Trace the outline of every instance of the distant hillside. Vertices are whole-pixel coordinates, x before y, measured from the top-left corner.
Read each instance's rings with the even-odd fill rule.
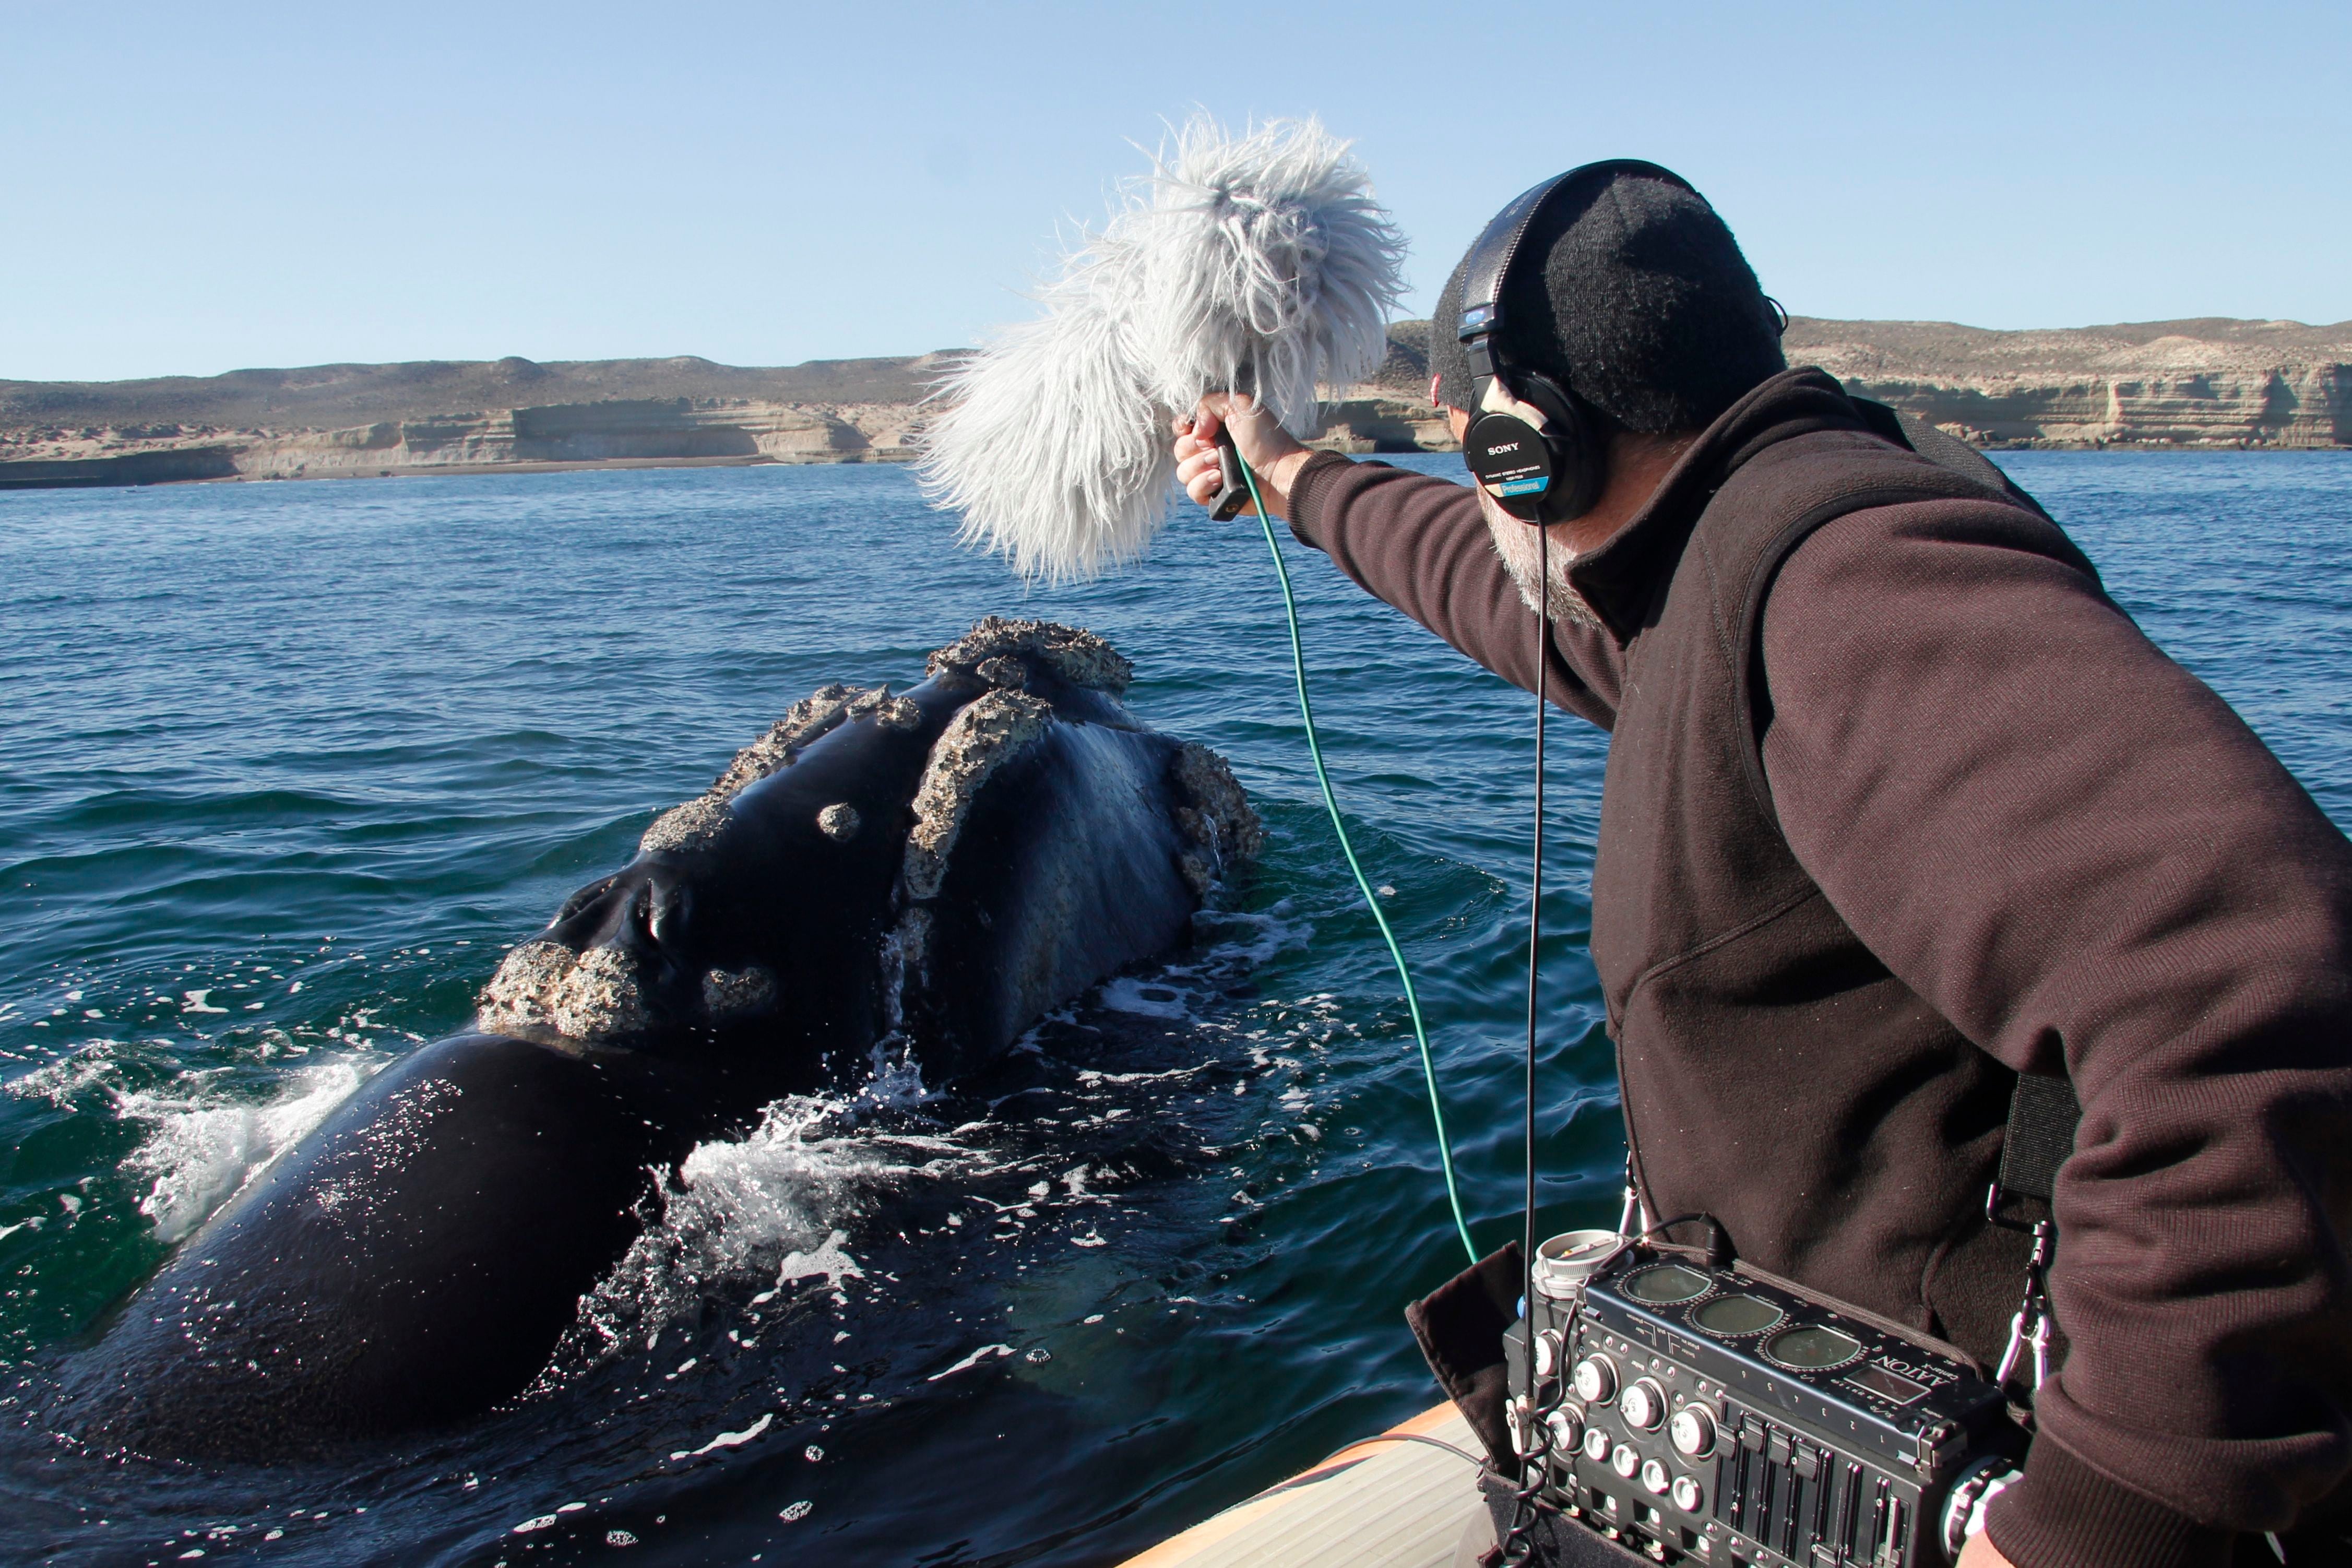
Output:
[[[2084,373],[2158,374],[2218,371],[2252,372],[2300,363],[2352,361],[2352,321],[2317,327],[2293,321],[2209,318],[2064,329],[1997,331],[1935,321],[1861,321],[1794,317],[1783,342],[1791,363],[1816,363],[1840,375],[1899,375],[1914,379],[2010,377],[2038,378]]]
[[[2212,318],[2059,330],[1998,331],[1940,322],[1871,322],[1796,318],[1784,342],[1791,363],[1819,363],[1860,394],[1898,405],[1983,446],[2084,447],[2326,447],[2352,446],[2352,321],[2326,326]]]
[[[953,351],[919,356],[816,362],[783,368],[737,368],[694,357],[539,363],[525,360],[333,365],[110,383],[0,382],[0,489],[206,479],[350,477],[599,465],[900,460],[912,455],[920,401]],[[2050,331],[1998,331],[1938,322],[1870,322],[1795,318],[1786,338],[1790,363],[1821,364],[1861,394],[1896,405],[1985,447],[2352,447],[2352,326],[2207,319]],[[1394,325],[1387,361],[1369,384],[1336,391],[1323,445],[1348,451],[1449,449],[1444,422],[1426,400],[1428,321]]]
[[[331,365],[110,383],[0,383],[0,489],[162,482],[192,479],[365,477],[557,467],[886,460],[906,458],[917,405],[948,356],[936,354],[746,369],[693,358],[539,363],[526,360]]]
[[[219,428],[320,428],[503,408],[625,399],[720,398],[763,402],[907,403],[922,397],[943,356],[925,356],[814,362],[785,368],[743,368],[695,357],[541,363],[514,356],[496,361],[326,365],[287,370],[242,370],[211,377],[171,377],[106,383],[36,383],[0,380],[0,433],[45,426],[136,426],[163,423]]]

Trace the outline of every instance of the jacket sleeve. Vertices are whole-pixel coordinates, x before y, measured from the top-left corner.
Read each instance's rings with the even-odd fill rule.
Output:
[[[2081,568],[2019,544],[2013,512],[1991,503],[1937,502],[1859,511],[1828,524],[1792,552],[1766,601],[1760,647],[1770,710],[1761,746],[1767,783],[1790,846],[1842,917],[1898,977],[2008,1066],[2071,1076],[2084,1110],[2074,1153],[2058,1176],[2052,1298],[2071,1350],[2037,1401],[2037,1433],[2024,1475],[1990,1510],[1992,1541],[2019,1568],[2222,1563],[2232,1532],[2285,1529],[2352,1466],[2352,1324],[2343,1238],[2352,1155],[2352,846],[2228,705],[2155,647]]]
[[[1346,575],[1485,667],[1525,689],[1536,689],[1538,622],[1493,547],[1474,493],[1465,485],[1375,462],[1357,463],[1333,454],[1318,454],[1303,467],[1291,489],[1292,530],[1299,541],[1326,552]],[[1614,722],[1623,656],[1612,635],[1596,626],[1555,622],[1545,679],[1548,693],[1558,705],[1605,729]]]

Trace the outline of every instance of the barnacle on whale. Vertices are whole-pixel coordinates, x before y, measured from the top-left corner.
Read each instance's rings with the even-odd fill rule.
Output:
[[[1196,847],[1182,857],[1180,865],[1196,894],[1203,896],[1227,868],[1257,858],[1265,841],[1262,824],[1225,760],[1209,748],[1187,742],[1179,748],[1171,768],[1171,779],[1186,803],[1176,807],[1175,819]]]
[[[548,1029],[572,1039],[591,1041],[639,1034],[652,1024],[655,1015],[644,994],[637,954],[626,949],[599,945],[581,953],[550,940],[523,943],[509,954],[480,994],[478,1026],[486,1032],[529,1034]]]
[[[1097,633],[1055,623],[991,616],[979,623],[964,637],[930,654],[926,673],[934,676],[952,670],[974,674],[995,684],[1012,684],[997,678],[1008,672],[995,661],[1004,656],[1026,656],[1070,684],[1116,696],[1123,694],[1133,680],[1133,665]]]

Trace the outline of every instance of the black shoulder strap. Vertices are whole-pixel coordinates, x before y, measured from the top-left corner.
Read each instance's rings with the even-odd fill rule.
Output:
[[[2057,1171],[2072,1152],[2082,1110],[2068,1079],[2027,1073],[2019,1075],[2011,1099],[1998,1179],[2001,1194],[2033,1197],[2048,1205],[2053,1199]]]
[[[2010,1390],[2013,1377],[2031,1369],[2031,1383],[2015,1386],[2013,1397],[2030,1410],[2050,1373],[2053,1346],[2061,1338],[2046,1283],[2058,1238],[2053,1197],[2057,1173],[2073,1150],[2081,1109],[2067,1078],[2028,1073],[2019,1075],[2012,1095],[1999,1173],[1986,1200],[1985,1218],[1992,1226],[2031,1234],[2032,1250],[2024,1268],[2024,1286],[2000,1361],[1991,1378],[1995,1384]],[[2002,1212],[2009,1200],[2019,1197],[2035,1199],[2042,1208],[2039,1218],[2009,1218]]]

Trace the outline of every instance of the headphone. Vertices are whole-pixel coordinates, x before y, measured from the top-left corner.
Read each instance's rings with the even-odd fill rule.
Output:
[[[1564,192],[1590,177],[1625,174],[1661,180],[1697,195],[1686,181],[1661,166],[1636,160],[1613,160],[1582,165],[1528,189],[1497,214],[1474,243],[1466,264],[1458,332],[1473,374],[1473,417],[1464,440],[1464,458],[1475,481],[1507,511],[1535,526],[1569,521],[1591,510],[1606,484],[1607,447],[1598,415],[1575,391],[1534,370],[1514,363],[1508,353],[1504,302],[1526,234]]]

